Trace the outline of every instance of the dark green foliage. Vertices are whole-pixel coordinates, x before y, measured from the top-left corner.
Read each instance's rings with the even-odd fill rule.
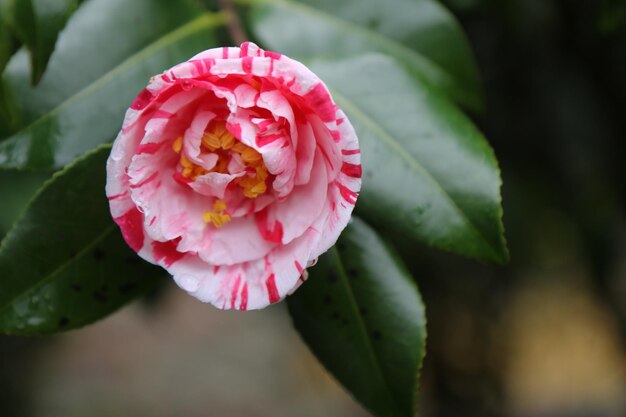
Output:
[[[317,265],[310,270],[310,278],[294,295],[288,298],[289,309],[296,327],[313,352],[327,368],[356,398],[377,415],[392,417],[414,416],[416,412],[416,399],[419,383],[419,373],[424,355],[426,334],[424,309],[417,287],[401,261],[368,225],[356,218],[343,233],[335,247],[321,257]]]

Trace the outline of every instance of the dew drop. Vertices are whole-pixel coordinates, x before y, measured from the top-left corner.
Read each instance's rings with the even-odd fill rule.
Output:
[[[188,80],[186,79],[181,82],[181,86],[183,90],[188,91],[192,89],[193,87],[192,83]]]

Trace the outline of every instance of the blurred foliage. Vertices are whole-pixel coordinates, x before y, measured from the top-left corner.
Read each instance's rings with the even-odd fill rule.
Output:
[[[459,16],[474,48],[486,91],[486,114],[476,120],[494,147],[503,173],[505,222],[512,261],[503,271],[482,267],[430,253],[411,263],[412,268],[422,271],[417,277],[428,309],[429,323],[429,350],[425,373],[429,416],[508,416],[507,377],[513,354],[503,337],[513,337],[511,333],[500,329],[512,303],[529,287],[537,290],[536,280],[549,280],[590,297],[615,325],[618,348],[626,352],[626,246],[624,136],[626,129],[626,29],[621,13],[625,2],[526,1],[450,0],[448,4]],[[545,416],[583,416],[608,415],[605,409],[615,405],[599,399],[587,408],[543,410]],[[557,372],[566,373],[566,368],[547,374],[535,373],[535,384]],[[612,20],[611,31],[599,23],[603,19]],[[556,298],[545,302],[565,305],[566,299]],[[568,345],[562,344],[559,355],[567,355]],[[598,380],[588,379],[589,393]],[[452,335],[457,332],[464,335],[462,341]],[[575,402],[578,395],[571,393],[571,402]],[[581,382],[581,398],[586,385]]]
[[[17,46],[17,40],[28,48],[30,56],[31,68],[31,81],[34,85],[39,82],[47,66],[48,61],[55,47],[59,32],[63,29],[67,21],[82,0],[0,0],[0,72],[4,69],[7,59]]]

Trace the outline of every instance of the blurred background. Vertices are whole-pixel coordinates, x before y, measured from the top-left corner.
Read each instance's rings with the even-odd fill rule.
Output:
[[[626,162],[626,2],[617,0],[447,0],[469,35],[482,74],[487,100],[486,112],[473,116],[493,146],[500,162],[503,176],[504,221],[512,260],[505,268],[491,267],[419,246],[405,247],[427,307],[429,337],[419,404],[424,417],[504,416],[519,417],[626,417]],[[353,416],[368,416],[322,369],[292,329],[284,304],[253,313],[219,312],[168,285],[148,300],[140,300],[89,328],[45,338],[0,337],[0,403],[5,417],[135,416]]]

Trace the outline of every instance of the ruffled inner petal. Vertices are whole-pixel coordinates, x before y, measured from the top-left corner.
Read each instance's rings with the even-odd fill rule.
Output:
[[[227,186],[235,179],[241,177],[246,174],[243,171],[235,174],[230,174],[215,172],[211,172],[200,176],[188,185],[196,192],[206,196],[219,198],[224,200]]]
[[[311,179],[307,184],[295,187],[290,195],[284,200],[275,202],[267,208],[268,214],[268,220],[263,224],[258,224],[261,230],[269,224],[271,229],[277,221],[281,225],[282,231],[281,243],[286,244],[303,234],[320,214],[325,202],[328,184],[326,171],[324,165],[323,158],[318,152],[314,162]]]
[[[234,219],[220,228],[210,230],[209,234],[211,242],[207,250],[199,252],[199,256],[206,262],[213,265],[231,265],[256,259],[264,256],[272,250],[277,244],[264,240],[258,231],[254,218],[250,216]]]

